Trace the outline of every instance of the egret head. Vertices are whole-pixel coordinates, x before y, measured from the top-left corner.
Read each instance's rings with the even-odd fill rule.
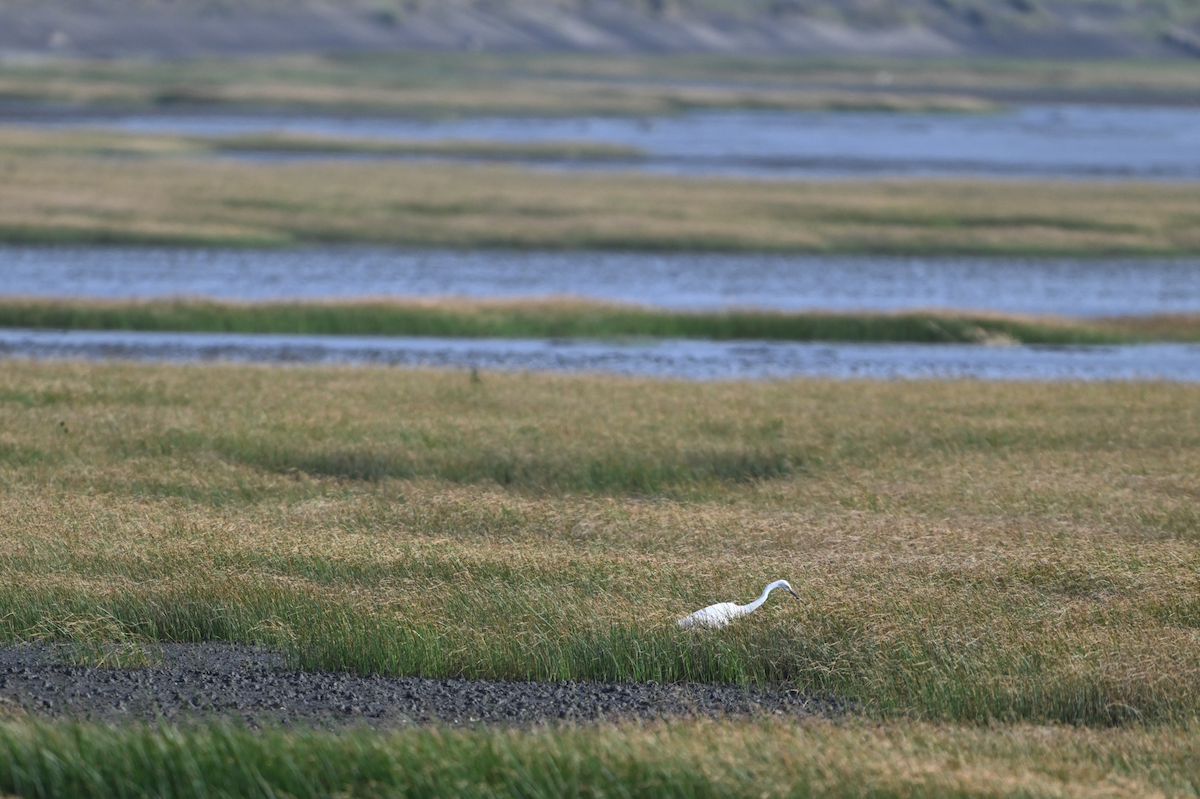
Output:
[[[782,580],[777,583],[796,599],[800,599],[799,595],[793,590],[790,584],[786,580]]]

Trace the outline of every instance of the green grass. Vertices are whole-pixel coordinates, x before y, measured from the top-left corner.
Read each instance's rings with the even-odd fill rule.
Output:
[[[0,372],[0,641],[53,640],[73,662],[105,668],[154,664],[159,641],[255,641],[280,649],[293,667],[495,678],[777,682],[855,702],[856,713],[837,722],[703,721],[531,729],[251,730],[219,723],[104,726],[32,719],[11,702],[0,702],[0,792],[27,797],[363,796],[992,797],[1195,796],[1200,702],[1199,388],[1172,384],[784,381],[764,383],[696,383],[593,377],[330,368],[41,363],[3,360]],[[713,600],[748,600],[774,578],[790,578],[804,601],[780,599],[721,631],[679,631],[674,619]]]
[[[604,378],[336,369],[40,364],[0,363],[0,488],[6,512],[0,546],[0,640],[59,640],[85,661],[144,662],[161,641],[256,641],[278,647],[295,666],[437,676],[777,683],[839,695],[877,718],[915,717],[950,722],[1183,723],[1200,712],[1197,484],[1197,387],[1167,384],[844,383],[817,381],[712,384]],[[678,630],[675,619],[716,600],[749,599],[780,577],[792,580],[804,601],[774,601],[736,625],[700,634]]]
[[[0,299],[0,326],[26,328],[408,336],[574,338],[670,337],[723,340],[860,341],[943,343],[1111,344],[1161,340],[1200,341],[1200,323],[1188,316],[1150,320],[1063,320],[929,312],[883,313],[794,313],[759,311],[685,312],[564,300],[491,302],[452,300],[414,301],[280,302],[244,304],[191,300],[122,302]]]
[[[1016,725],[991,729],[917,724],[870,725],[762,724],[676,724],[514,732],[479,730],[412,730],[387,734],[271,730],[259,733],[233,727],[105,729],[87,725],[3,724],[0,728],[0,788],[33,799],[65,797],[295,797],[360,796],[567,797],[620,796],[669,797],[911,797],[1154,797],[1195,795],[1198,736],[1194,725],[1101,732]]]

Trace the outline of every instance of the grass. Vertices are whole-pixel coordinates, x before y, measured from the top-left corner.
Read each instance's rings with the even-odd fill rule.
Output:
[[[863,80],[863,85],[824,86],[773,71],[777,61],[763,60],[748,75],[719,61],[662,57],[456,54],[418,52],[389,55],[252,57],[151,63],[138,60],[71,60],[0,64],[0,99],[122,107],[212,105],[387,113],[435,117],[477,114],[532,115],[669,115],[696,109],[842,110],[970,113],[996,110],[996,103],[953,91],[895,92]]]
[[[408,52],[341,56],[286,56],[158,61],[132,59],[9,61],[0,64],[0,97],[11,100],[143,107],[204,104],[248,105],[433,115],[486,114],[669,114],[696,108],[744,108],[981,111],[996,108],[990,97],[1051,96],[1090,100],[1136,95],[1171,102],[1193,96],[1200,82],[1186,60],[1106,60],[809,58],[778,56],[683,55],[672,56],[528,53],[518,54]],[[880,88],[879,73],[887,72],[888,87]]]
[[[97,135],[10,130],[0,131],[0,243],[136,243],[276,246],[305,243],[354,241],[419,246],[994,254],[1149,255],[1200,252],[1200,188],[1192,185],[964,180],[907,180],[826,182],[695,179],[640,174],[537,171],[506,166],[332,161],[249,163],[187,154],[195,142],[167,137],[131,137],[122,143]]]
[[[77,661],[101,667],[153,663],[158,641],[255,640],[281,648],[295,666],[463,676],[785,682],[857,701],[865,717],[833,724],[699,722],[551,730],[408,730],[390,734],[41,723],[0,703],[0,792],[28,796],[629,795],[662,796],[1194,796],[1200,678],[1198,387],[1167,384],[1042,384],[803,381],[709,384],[607,378],[332,369],[3,362],[0,371],[0,640],[58,640]],[[0,148],[0,238],[19,241],[285,244],[350,240],[452,245],[1043,253],[1196,252],[1196,192],[1186,187],[957,182],[775,185],[383,165],[238,166],[205,158],[215,148],[258,144],[65,134],[30,143],[5,130]],[[659,113],[695,104],[828,103],[887,68],[898,86],[1013,91],[1039,81],[1074,91],[1188,92],[1198,73],[1172,65],[1014,65],[675,59],[438,58],[286,59],[225,63],[56,63],[0,70],[7,96],[140,104],[218,100],[446,113],[448,109]],[[415,324],[477,329],[692,330],[691,334],[874,335],[986,337],[1083,334],[1079,325],[984,318],[679,315],[550,304],[223,305],[6,302],[20,324],[332,326]],[[737,69],[748,80],[825,80],[838,92],[680,93],[660,87],[604,95],[599,80],[573,73],[702,75]],[[673,619],[715,599],[748,599],[781,575],[798,585],[805,602],[775,602],[721,632],[682,634]],[[1191,339],[1193,318],[1090,321],[1086,336]],[[500,66],[530,73],[501,87],[459,72]],[[374,71],[377,84],[347,92],[335,82]],[[307,142],[296,148],[373,147],[375,143]]]
[[[862,62],[833,63],[801,59],[532,54],[406,53],[381,55],[248,57],[147,62],[135,59],[11,61],[0,63],[0,99],[129,107],[196,105],[265,106],[435,116],[470,114],[543,115],[659,115],[706,108],[841,109],[972,112],[993,110],[995,103],[953,91],[894,92],[873,83],[877,69],[846,81],[846,73],[863,73]],[[1133,73],[1162,83],[1167,71],[1134,67]],[[838,73],[842,79],[827,83],[825,73]],[[1168,87],[1181,78],[1169,77]]]
[[[26,158],[53,155],[75,155],[124,158],[144,158],[158,156],[200,156],[222,154],[253,154],[415,156],[452,158],[503,159],[545,161],[569,160],[580,161],[635,160],[644,156],[640,148],[598,142],[568,141],[515,142],[465,139],[419,140],[285,133],[201,136],[130,134],[100,129],[80,129],[49,132],[35,128],[10,127],[0,129],[0,148],[11,155]]]
[[[585,161],[636,160],[645,155],[638,147],[582,141],[514,142],[460,139],[423,141],[342,137],[316,137],[293,134],[263,134],[216,137],[209,139],[194,140],[198,147],[206,147],[213,152],[343,154],[448,157],[488,159],[567,160]]]
[[[713,312],[674,311],[564,299],[492,301],[452,300],[366,300],[331,302],[226,303],[200,300],[114,301],[0,298],[0,327],[70,329],[466,337],[593,338],[648,337],[810,341],[815,340],[1011,344],[1100,344],[1200,340],[1200,318],[1184,315],[1081,320],[940,312],[869,313],[787,312],[736,310]]]
[[[579,729],[525,733],[494,731],[408,731],[389,734],[267,731],[263,733],[218,726],[188,730],[112,729],[65,725],[0,725],[0,788],[31,798],[156,796],[161,798],[224,796],[269,797],[381,796],[548,797],[596,796],[699,797],[1030,797],[1157,797],[1194,795],[1198,742],[1195,726],[1101,731],[1019,725],[999,730],[926,725],[789,725],[767,722],[758,725],[680,724]]]
[[[254,640],[282,648],[294,665],[376,672],[502,678],[778,682],[846,697],[877,718],[918,718],[948,723],[1179,724],[1200,711],[1197,474],[1199,388],[1172,384],[843,383],[816,381],[705,384],[602,378],[351,369],[46,364],[6,361],[0,373],[0,483],[6,512],[0,557],[0,639],[61,639],[86,656],[142,659],[161,641]],[[748,599],[779,577],[790,578],[805,601],[772,602],[743,623],[700,635],[676,629],[675,618],[716,600]]]
[[[594,377],[358,369],[2,362],[0,380],[0,640],[56,640],[75,661],[105,668],[154,663],[158,641],[256,640],[284,650],[293,665],[396,673],[560,679],[778,681],[856,701],[862,713],[837,722],[707,721],[524,730],[252,730],[218,723],[112,727],[38,720],[0,702],[0,792],[28,797],[359,796],[638,796],[1151,797],[1195,795],[1198,742],[1200,518],[1200,387],[1150,383],[831,382],[697,383]],[[750,599],[770,579],[788,576],[805,601],[777,601],[723,630],[684,634],[673,623],[681,614],[718,599]]]

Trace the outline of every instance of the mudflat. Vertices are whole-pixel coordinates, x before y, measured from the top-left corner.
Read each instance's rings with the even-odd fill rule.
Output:
[[[675,718],[834,717],[845,713],[849,705],[834,698],[817,696],[785,687],[759,687],[719,684],[606,683],[585,681],[538,682],[495,680],[435,679],[288,669],[281,655],[261,647],[221,643],[165,644],[154,646],[155,664],[137,668],[99,668],[72,664],[70,648],[47,645],[0,647],[0,709],[45,717],[108,722],[238,719],[251,725],[270,724],[336,726],[351,724],[388,727],[422,724],[531,726],[546,723],[648,720]]]

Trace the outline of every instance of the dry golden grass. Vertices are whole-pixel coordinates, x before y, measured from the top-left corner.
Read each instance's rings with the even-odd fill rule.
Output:
[[[1186,97],[1200,87],[1200,76],[1187,59],[1171,60],[1104,59],[1092,60],[1013,58],[936,58],[840,57],[807,58],[791,56],[622,56],[541,54],[527,55],[476,54],[472,57],[442,55],[442,69],[478,70],[481,75],[507,71],[529,75],[651,80],[738,81],[803,86],[815,85],[851,89],[878,88],[882,77],[891,91],[938,89],[956,94],[1003,92],[1005,96],[1020,97],[1023,92],[1034,92],[1041,97],[1061,90],[1101,99],[1108,93]],[[388,60],[382,59],[373,63],[378,67]],[[417,60],[404,62],[416,66]]]
[[[0,96],[82,104],[109,104],[194,103],[248,106],[297,106],[335,109],[355,109],[426,116],[505,114],[540,116],[593,115],[672,115],[686,110],[743,108],[783,110],[863,110],[901,112],[943,112],[976,113],[997,110],[996,103],[955,93],[923,93],[911,95],[883,90],[859,91],[833,89],[648,85],[613,83],[606,81],[529,79],[480,81],[471,86],[406,87],[321,85],[286,82],[259,81],[222,86],[142,86],[110,81],[14,78],[0,76]]]
[[[886,71],[890,80],[889,89],[899,92],[909,89],[935,89],[971,96],[974,91],[986,96],[1020,97],[1025,93],[1043,97],[1059,93],[1103,101],[1106,95],[1173,98],[1182,99],[1200,88],[1200,76],[1187,60],[1142,60],[1118,58],[1098,60],[1000,58],[990,59],[838,59],[813,62],[762,64],[756,68],[752,60],[740,64],[743,69],[764,74],[781,72],[828,85],[848,87],[867,85],[877,80],[879,71]]]
[[[1177,340],[1200,340],[1200,316],[1189,314],[1151,314],[1153,315],[1117,317],[1097,321],[1100,329],[1108,329],[1121,334],[1147,339],[1167,338]]]
[[[877,795],[893,796],[1156,797],[1190,794],[1196,735],[1193,729],[1101,731],[1019,725],[991,729],[919,724],[897,724],[877,726],[816,724],[799,726],[770,723],[750,727],[705,723],[690,725],[670,724],[635,730],[624,729],[604,742],[613,751],[638,752],[642,758],[655,751],[673,754],[683,769],[695,770],[713,784],[734,794],[746,773],[756,776],[761,796],[789,796],[804,791],[809,795],[848,796]]]
[[[0,63],[0,97],[63,103],[137,105],[193,103],[365,110],[416,115],[496,114],[567,115],[589,114],[664,115],[697,108],[846,109],[970,112],[995,110],[993,102],[948,90],[907,94],[873,84],[874,73],[831,81],[845,86],[826,86],[825,73],[807,74],[813,64],[794,60],[749,59],[744,66],[720,60],[589,56],[540,56],[418,53],[379,58],[340,59],[302,56],[163,62],[62,60],[29,65]],[[799,67],[800,75],[788,75],[788,67]]]
[[[108,104],[223,103],[337,109],[353,108],[412,114],[667,114],[690,108],[737,107],[980,111],[992,107],[990,92],[1009,96],[1059,94],[1097,98],[1135,94],[1179,101],[1200,88],[1200,81],[1186,61],[975,59],[802,58],[773,56],[658,56],[532,53],[528,54],[410,52],[345,58],[302,55],[160,62],[123,59],[96,61],[66,59],[27,63],[0,63],[0,95],[24,100]]]
[[[954,93],[905,94],[879,89],[864,91],[795,87],[661,85],[574,79],[518,78],[512,79],[478,78],[469,85],[400,86],[321,84],[284,80],[254,80],[229,84],[161,85],[101,80],[46,78],[0,74],[0,96],[81,104],[112,104],[193,103],[255,106],[353,109],[431,116],[468,114],[563,115],[669,115],[687,110],[741,108],[788,110],[869,110],[899,112],[921,111],[975,113],[997,110],[997,105],[987,100]]]
[[[878,713],[961,720],[1011,719],[1101,722],[1192,718],[1200,695],[1200,553],[1198,388],[1168,384],[835,383],[700,384],[578,377],[445,373],[378,370],[38,364],[5,361],[0,382],[0,484],[5,510],[0,566],[0,623],[6,637],[39,637],[54,629],[107,656],[114,620],[125,635],[115,641],[139,657],[154,640],[256,639],[284,647],[302,665],[417,673],[546,678],[789,680],[801,688],[834,691]],[[805,601],[777,601],[718,634],[681,634],[673,619],[714,600],[750,600],[768,580],[790,578]]]
[[[986,100],[951,93],[909,95],[881,90],[865,92],[828,89],[747,86],[741,87],[626,84],[586,80],[517,79],[485,82],[481,85],[422,87],[323,86],[268,82],[219,87],[195,87],[179,94],[178,101],[248,105],[287,105],[366,108],[430,116],[465,114],[570,115],[669,115],[687,110],[744,108],[784,110],[872,110],[898,112],[943,112],[976,113],[996,110],[998,106]],[[109,97],[93,96],[87,87],[76,86],[74,102],[92,102]],[[96,87],[99,94],[111,92],[111,86]],[[153,99],[143,95],[130,98],[142,102]],[[50,95],[53,89],[30,88]]]
[[[495,166],[325,162],[266,164],[181,156],[118,158],[46,152],[58,145],[65,150],[125,146],[99,143],[94,134],[40,134],[36,143],[25,133],[6,131],[0,139],[0,240],[50,242],[288,243],[350,241],[437,246],[586,247],[948,253],[1184,253],[1200,251],[1200,187],[1183,185],[901,180],[866,182],[771,182],[674,178],[641,174],[554,173]],[[133,152],[169,152],[195,145],[137,136],[127,146]]]
[[[442,156],[463,158],[596,160],[637,158],[642,152],[635,147],[584,141],[513,142],[463,139],[445,140],[411,140],[365,137],[279,133],[209,136],[190,136],[155,134],[131,134],[96,128],[71,129],[51,132],[31,127],[0,127],[0,152],[26,158],[51,155],[77,155],[129,157],[176,156],[199,156],[226,153],[250,153],[261,152],[284,153]]]

